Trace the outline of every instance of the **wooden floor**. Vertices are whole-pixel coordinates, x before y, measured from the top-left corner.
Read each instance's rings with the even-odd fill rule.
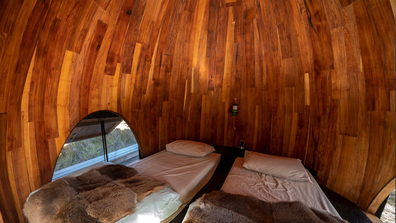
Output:
[[[123,116],[130,124],[138,138],[143,158],[165,148],[165,144],[177,139],[190,139],[217,145],[236,147],[241,139],[245,140],[246,148],[270,154],[300,158],[306,167],[314,169],[318,174],[317,181],[366,210],[372,210],[386,194],[380,192],[395,176],[395,0],[115,0],[0,0],[0,182],[0,210],[6,222],[24,222],[22,207],[30,192],[51,181],[53,170],[60,150],[73,127],[88,114],[100,110],[110,110]],[[230,114],[233,103],[239,104],[237,117]]]

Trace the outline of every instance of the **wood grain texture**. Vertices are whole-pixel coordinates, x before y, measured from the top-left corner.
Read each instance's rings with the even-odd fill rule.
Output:
[[[395,182],[395,178],[393,178],[389,183],[385,185],[372,202],[369,207],[367,211],[368,212],[374,214],[377,210],[377,206],[381,205],[381,204],[389,195],[394,189]]]
[[[130,16],[132,12],[133,6],[135,2],[135,0],[127,0],[123,6],[123,7],[118,18],[117,24],[115,28],[115,32],[114,32],[110,47],[106,61],[106,64],[105,73],[109,75],[113,75],[115,71],[116,65],[119,60],[120,52],[121,47],[124,41],[125,35],[126,30],[128,26]]]
[[[14,29],[15,24],[19,13],[21,8],[24,1],[22,0],[16,0],[12,1],[4,1],[2,9],[4,14],[2,15],[3,17],[0,23],[0,30],[5,33],[11,35]]]
[[[1,154],[0,159],[1,161],[0,176],[2,184],[0,191],[0,200],[2,204],[0,208],[4,222],[16,222],[20,221],[19,217],[21,212],[17,206],[17,202],[13,199],[18,199],[15,197],[13,197],[12,186],[9,175],[8,167],[6,141],[7,141],[6,136],[7,130],[6,132],[7,124],[7,114],[0,114],[0,130],[1,128],[0,137],[0,150]],[[2,205],[7,204],[9,205]]]
[[[24,201],[30,192],[50,181],[57,157],[68,134],[86,114],[100,110],[110,110],[123,116],[131,125],[139,140],[142,158],[165,149],[165,144],[177,139],[196,140],[211,144],[236,147],[241,139],[246,141],[247,149],[271,154],[300,158],[306,167],[318,171],[318,182],[342,195],[364,209],[374,210],[378,205],[378,194],[395,176],[395,38],[394,9],[394,0],[331,0],[327,1],[305,0],[169,0],[129,0],[119,1],[99,0],[29,1],[0,1],[0,136],[1,167],[0,209],[4,222],[16,222],[22,220],[21,209]],[[231,116],[231,106],[238,103],[238,116]]]

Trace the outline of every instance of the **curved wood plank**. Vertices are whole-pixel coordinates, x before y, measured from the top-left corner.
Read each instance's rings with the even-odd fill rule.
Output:
[[[395,132],[395,39],[394,9],[394,0],[336,0],[326,1],[304,0],[228,0],[224,1],[204,0],[133,0],[115,1],[103,0],[25,1],[16,0],[0,2],[0,113],[4,122],[1,127],[4,144],[0,158],[9,183],[1,186],[0,198],[8,198],[14,203],[0,199],[4,222],[21,218],[21,208],[28,194],[49,181],[59,152],[71,129],[87,114],[99,110],[108,110],[121,114],[131,125],[140,141],[142,158],[164,149],[165,144],[177,139],[187,139],[225,146],[237,146],[241,139],[246,141],[247,149],[273,154],[300,158],[306,166],[318,171],[317,181],[367,210],[377,198],[380,192],[395,176],[394,162]],[[233,103],[239,104],[239,116],[232,116],[230,110]]]
[[[6,143],[7,139],[6,138],[7,118],[7,114],[0,114],[0,153],[1,151],[0,158],[0,166],[1,164],[0,173],[0,177],[2,184],[0,191],[0,201],[2,204],[0,207],[0,211],[4,222],[19,222],[19,217],[18,210],[16,201],[12,194],[12,186],[9,180],[10,178],[8,171],[7,164],[7,152]],[[2,205],[6,203],[8,205]]]
[[[369,206],[367,210],[368,213],[374,214],[382,203],[389,195],[395,188],[395,178],[393,178],[386,186],[382,188],[380,192],[378,193]]]

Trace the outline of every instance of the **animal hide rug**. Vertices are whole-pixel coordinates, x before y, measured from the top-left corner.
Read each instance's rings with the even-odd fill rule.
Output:
[[[198,206],[194,207],[189,213],[187,221],[184,223],[218,223],[222,222],[233,223],[252,223],[256,222],[277,223],[288,223],[292,222],[297,223],[318,223],[322,222],[331,223],[344,223],[345,221],[339,218],[318,210],[312,209],[300,202],[285,202],[271,203],[247,196],[230,194],[224,192],[214,191],[208,194],[204,194],[203,197],[197,200]]]
[[[78,222],[82,223],[89,222],[113,222],[125,216],[134,212],[138,202],[144,199],[147,195],[164,189],[167,185],[147,177],[139,175],[135,169],[127,167],[123,165],[107,165],[96,169],[93,169],[77,177],[66,177],[59,179],[44,186],[30,196],[24,206],[23,212],[30,223],[63,222],[68,222],[73,223]]]

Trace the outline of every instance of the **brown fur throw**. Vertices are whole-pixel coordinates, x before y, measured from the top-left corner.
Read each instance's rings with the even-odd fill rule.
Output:
[[[167,185],[147,177],[141,176],[132,168],[121,165],[107,165],[96,169],[93,169],[77,177],[66,177],[59,179],[44,186],[39,190],[30,196],[24,206],[23,212],[28,219],[30,223],[61,222],[79,222],[83,223],[88,222],[113,222],[120,219],[125,216],[134,212],[138,202],[142,200],[150,194],[164,189]]]
[[[342,223],[346,222],[339,218],[318,210],[312,209],[300,202],[285,202],[271,203],[260,200],[256,198],[247,196],[230,194],[224,192],[214,191],[208,194],[204,194],[203,197],[197,200],[198,206],[194,207],[189,213],[186,223],[207,223],[216,222],[239,223],[252,223],[257,222],[280,223],[298,222],[305,223],[315,223],[319,222],[334,223]]]

